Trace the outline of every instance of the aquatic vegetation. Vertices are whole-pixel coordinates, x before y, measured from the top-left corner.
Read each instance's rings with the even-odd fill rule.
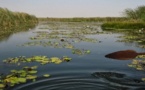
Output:
[[[64,48],[69,49],[71,50],[73,54],[82,55],[86,55],[90,53],[90,50],[85,49],[85,50],[77,48],[75,48],[75,44],[78,44],[82,42],[95,43],[99,42],[98,41],[97,39],[89,36],[87,35],[93,35],[105,33],[98,28],[100,28],[98,24],[99,23],[88,23],[80,22],[82,23],[70,22],[48,22],[41,25],[41,28],[46,27],[50,29],[48,29],[35,31],[32,33],[34,33],[37,35],[30,37],[30,41],[18,46],[41,46],[45,47],[60,48]]]
[[[16,27],[20,27],[21,25],[25,26],[23,25],[29,24],[27,25],[34,23],[32,24],[36,24],[38,22],[37,18],[33,15],[30,15],[26,13],[14,12],[10,11],[7,9],[0,8],[0,18],[1,16],[0,20],[1,18],[0,22],[1,30],[3,31],[0,31],[1,32],[10,32],[10,28]]]
[[[131,64],[128,64],[128,66],[136,69],[137,70],[144,71],[145,69],[145,55],[139,55],[135,58],[137,59],[133,59]],[[145,82],[145,78],[141,78],[143,79],[141,80]]]
[[[64,61],[68,62],[72,60],[73,59],[66,56],[63,56],[63,61]]]
[[[145,61],[143,60],[144,61],[134,59],[131,64],[128,64],[129,67],[132,67],[136,69],[137,70],[144,70],[145,68],[144,67]]]
[[[81,55],[90,54],[92,52],[90,50],[80,49],[72,49],[72,53],[74,54]]]
[[[128,64],[129,67],[132,67],[137,69],[138,70],[144,70],[145,68],[144,64],[145,66],[145,55],[138,55],[135,60],[134,58],[131,64]]]
[[[49,58],[46,56],[34,56],[30,57],[20,56],[19,57],[9,58],[2,61],[5,63],[10,64],[14,64],[21,65],[19,64],[24,63],[37,62],[43,65],[45,64],[52,63],[59,64],[65,61],[69,61],[72,59],[70,57],[64,56],[62,58],[54,57]],[[28,72],[31,73],[38,73],[35,71],[30,71],[32,72]]]
[[[30,29],[31,28],[35,27],[35,26],[38,22],[37,18],[35,16],[27,14],[28,13],[17,12],[13,12],[5,8],[1,8],[0,6],[0,39],[3,39],[8,37],[12,34],[19,31],[19,32],[21,31],[25,31]]]
[[[130,29],[128,30],[132,29],[132,31],[136,29],[139,29],[145,27],[145,23],[143,22],[141,22],[137,21],[139,22],[129,21],[127,22],[109,22],[103,23],[101,27],[102,27],[103,30],[116,30],[117,31],[119,29],[124,29],[122,30],[127,29],[125,30]]]
[[[47,74],[42,75],[47,78],[50,77],[50,76],[51,75]]]
[[[141,33],[138,31],[132,32],[126,31],[125,35],[119,37],[117,37],[121,39],[116,41],[120,42],[124,42],[135,43],[139,44],[136,46],[143,48],[145,48],[145,41],[144,37],[145,39],[144,33],[145,35],[144,31],[143,33]]]
[[[23,83],[25,83],[30,80],[35,81],[36,81],[37,77],[38,79],[37,75],[38,71],[37,70],[38,66],[34,66],[30,67],[26,66],[21,69],[19,70],[12,69],[9,74],[1,74],[0,77],[0,89],[2,89],[2,90],[8,87],[10,87]],[[37,62],[43,65],[50,63],[59,64],[63,62],[68,62],[73,59],[71,59],[71,58],[67,56],[63,56],[62,58],[54,57],[49,58],[46,56],[34,56],[30,57],[20,56],[18,57],[10,58],[3,60],[3,63],[8,64],[16,64],[21,65],[21,63],[28,63]],[[42,76],[46,78],[50,77],[50,74],[45,74]]]
[[[0,89],[2,90],[8,87],[10,87],[23,83],[25,83],[30,80],[35,81],[35,79],[38,77],[36,76],[37,70],[36,71],[37,67],[35,66],[31,67],[23,67],[22,69],[18,70],[11,70],[9,74],[2,74],[0,77]]]

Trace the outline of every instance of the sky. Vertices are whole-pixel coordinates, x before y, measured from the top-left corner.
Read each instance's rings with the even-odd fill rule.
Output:
[[[19,12],[23,12],[34,15],[37,17],[57,17],[61,18],[66,17],[118,17],[123,16],[123,11],[128,8],[134,9],[138,7],[138,6],[145,5],[145,0],[0,0],[0,7],[10,9],[8,10]]]

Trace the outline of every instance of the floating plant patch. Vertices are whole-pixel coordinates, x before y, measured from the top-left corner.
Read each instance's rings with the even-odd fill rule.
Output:
[[[99,29],[98,24],[94,23],[95,24],[85,23],[86,25],[82,24],[84,23],[78,24],[71,22],[73,23],[67,23],[63,24],[61,21],[60,23],[54,22],[49,22],[46,26],[46,24],[41,26],[41,28],[45,28],[46,27],[50,29],[48,30],[43,30],[43,31],[41,30],[33,32],[36,33],[36,36],[30,37],[31,42],[27,42],[21,46],[36,46],[38,45],[47,47],[45,46],[51,46],[55,48],[66,48],[70,49],[74,48],[73,44],[71,43],[83,41],[84,42],[89,42],[93,43],[97,42],[97,39],[91,38],[86,37],[86,35],[93,34],[98,34],[101,32],[97,30]],[[89,25],[89,29],[88,27]]]
[[[139,70],[144,71],[145,69],[145,55],[139,55],[135,58],[137,59],[133,59],[131,64],[128,64],[128,66],[136,69],[137,70]],[[141,78],[143,79],[141,80],[145,82],[145,78]]]
[[[132,67],[136,69],[137,70],[144,70],[145,68],[144,69],[145,62],[144,62],[140,60],[136,60],[134,59],[131,64],[128,64],[129,67]]]
[[[47,78],[50,77],[50,76],[51,75],[47,74],[42,75]]]
[[[35,56],[29,57],[21,56],[19,57],[9,58],[2,61],[5,63],[12,64],[16,64],[20,63],[18,64],[23,63],[24,63],[28,62],[26,63],[30,62],[28,63],[33,62],[37,62],[44,65],[45,64],[52,63],[59,64],[65,61],[69,61],[72,59],[66,56],[61,57],[63,58],[53,57],[49,58],[46,56]],[[35,72],[31,72],[29,73],[33,73]],[[37,67],[32,67],[35,68]]]
[[[121,42],[125,42],[134,43],[138,43],[138,47],[145,48],[145,38],[144,40],[145,36],[144,33],[137,32],[133,31],[135,32],[127,32],[125,35],[118,37],[122,39],[117,41]],[[137,30],[136,29],[136,31],[137,31]]]
[[[72,53],[74,54],[81,55],[90,54],[92,52],[90,50],[80,49],[72,49]]]
[[[29,80],[35,80],[37,77],[36,72],[37,74],[37,69],[36,71],[37,67],[35,66],[31,67],[23,67],[22,69],[18,70],[11,70],[9,74],[3,75],[5,74],[1,75],[0,80],[0,88],[1,90],[5,90],[6,87],[10,87],[23,83],[25,83]]]

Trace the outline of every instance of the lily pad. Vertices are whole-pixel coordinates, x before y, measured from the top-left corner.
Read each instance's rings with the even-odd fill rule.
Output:
[[[52,57],[51,60],[52,63],[59,64],[63,61],[61,60],[57,57]]]
[[[21,83],[26,83],[26,78],[18,78],[18,81]]]
[[[37,76],[29,75],[27,75],[26,79],[32,80],[37,78]]]
[[[4,84],[0,84],[0,89],[2,89],[6,86]]]
[[[49,76],[51,75],[47,74],[42,75],[47,78],[47,77],[51,77]]]
[[[29,74],[36,74],[38,72],[34,70],[31,71],[28,71]]]

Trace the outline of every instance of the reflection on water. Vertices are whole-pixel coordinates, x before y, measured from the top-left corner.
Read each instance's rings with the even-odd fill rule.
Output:
[[[29,25],[21,26],[20,28],[16,27],[18,28],[12,27],[14,28],[8,28],[8,30],[6,29],[1,28],[0,33],[0,40],[3,41],[1,40],[5,41],[9,39],[11,35],[18,32],[22,32],[23,31],[24,32],[29,30],[30,29],[34,28],[36,25],[34,24]],[[5,33],[5,31],[6,31],[6,32]]]
[[[116,42],[121,34],[115,33],[111,33],[103,32],[100,28],[98,24],[93,22],[89,23],[79,22],[47,22],[49,23],[40,24],[36,27],[28,31],[12,34],[10,38],[5,41],[0,41],[0,56],[1,54],[0,61],[0,71],[7,74],[10,70],[15,69],[19,69],[24,66],[38,66],[38,72],[37,74],[38,78],[33,83],[31,80],[24,84],[20,84],[7,89],[12,90],[75,90],[73,89],[81,90],[79,89],[86,90],[126,90],[145,89],[145,84],[141,80],[142,77],[145,77],[145,73],[128,67],[127,64],[132,61],[125,61],[109,59],[104,57],[108,53],[120,50],[131,49],[135,50],[138,52],[142,52],[142,49],[134,46],[126,45],[122,42]],[[2,60],[12,57],[26,56],[27,57],[36,56],[39,55],[50,57],[60,57],[67,56],[72,58],[71,62],[66,62],[59,64],[53,64],[51,63],[44,65],[35,62],[31,63],[26,62],[21,64],[20,66],[15,64],[6,64],[2,63]],[[52,75],[48,78],[41,77],[45,74],[49,74]],[[90,52],[86,54],[85,52]],[[64,39],[64,41],[61,40]]]

